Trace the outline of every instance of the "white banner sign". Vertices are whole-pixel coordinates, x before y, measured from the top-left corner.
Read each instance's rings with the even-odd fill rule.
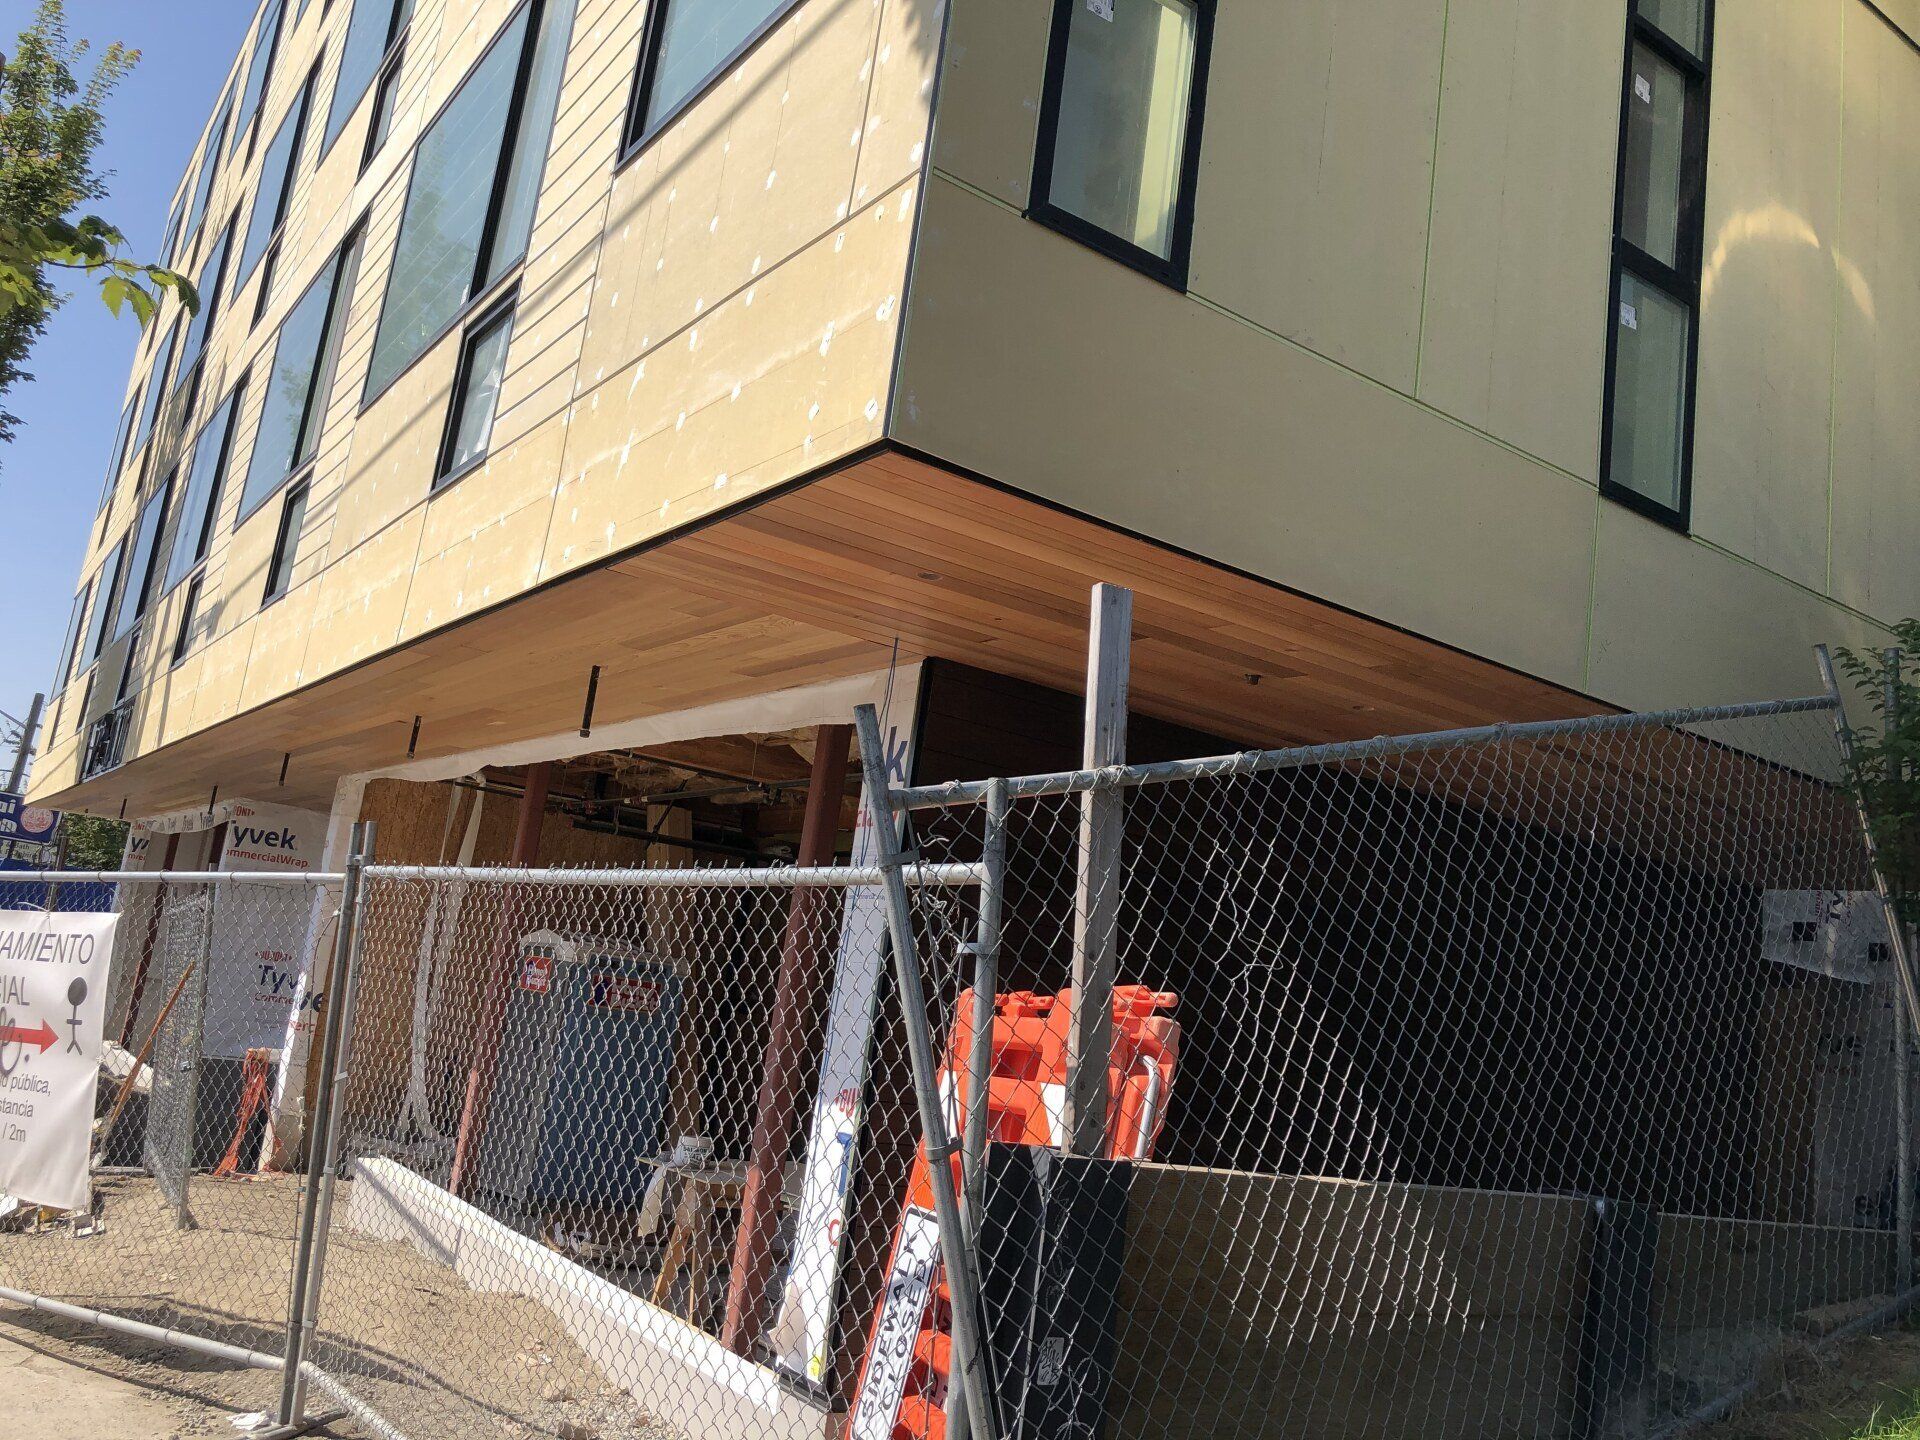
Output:
[[[30,1204],[65,1210],[86,1209],[90,1200],[88,1159],[109,961],[116,915],[0,910],[0,1191]]]
[[[210,1057],[242,1059],[250,1047],[279,1051],[287,1041],[290,1019],[297,1028],[310,1028],[314,1020],[301,982],[305,971],[308,912],[305,893],[284,887],[237,884],[221,892],[216,912],[211,972],[208,978],[203,1053]],[[240,801],[233,804],[219,869],[230,872],[308,872],[314,870],[325,843],[327,816],[312,811]]]
[[[836,958],[825,1040],[790,1267],[771,1344],[778,1364],[792,1375],[820,1384],[829,1361],[849,1183],[858,1158],[857,1141],[884,950],[884,899],[879,886],[859,886],[845,890],[845,911]],[[899,788],[909,784],[919,698],[920,666],[901,670],[883,718],[888,783]],[[876,849],[870,817],[863,796],[854,841],[852,862],[856,867],[874,865]]]
[[[1850,983],[1869,985],[1893,980],[1890,941],[1884,910],[1876,892],[1833,890],[1769,890],[1762,893],[1763,958]]]

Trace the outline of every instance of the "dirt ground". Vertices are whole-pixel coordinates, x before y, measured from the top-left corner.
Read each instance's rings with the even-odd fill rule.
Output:
[[[1787,1352],[1769,1375],[1762,1392],[1723,1423],[1696,1432],[1701,1440],[1851,1440],[1875,1423],[1909,1413],[1920,1398],[1920,1331],[1906,1328],[1866,1336],[1825,1349],[1803,1348]]]
[[[670,1440],[674,1432],[610,1386],[547,1309],[521,1297],[476,1294],[407,1245],[366,1239],[338,1223],[348,1204],[347,1181],[336,1202],[321,1309],[321,1336],[313,1359],[412,1439],[553,1435],[570,1440]],[[229,1180],[194,1178],[189,1203],[196,1227],[182,1231],[150,1178],[101,1177],[100,1230],[78,1235],[66,1224],[0,1235],[0,1284],[277,1354],[286,1323],[299,1181],[279,1176]],[[273,1410],[280,1389],[278,1374],[209,1359],[0,1302],[0,1318],[20,1332],[40,1335],[88,1364],[222,1412]],[[238,1433],[222,1419],[210,1430],[183,1411],[180,1435]],[[335,1397],[316,1389],[313,1408],[334,1408]]]
[[[38,1440],[100,1440],[100,1436],[128,1440],[180,1440],[200,1432],[201,1422],[225,1418],[207,1407],[157,1388],[120,1377],[72,1352],[71,1348],[32,1331],[15,1330],[0,1317],[0,1385],[14,1414],[33,1417],[32,1431]]]

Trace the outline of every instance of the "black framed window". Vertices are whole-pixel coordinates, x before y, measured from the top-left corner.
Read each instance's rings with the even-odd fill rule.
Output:
[[[162,399],[168,391],[167,383],[182,336],[186,316],[177,318],[163,349],[157,354],[147,381],[147,390],[131,451],[136,453],[145,445],[153,430]]]
[[[284,9],[282,0],[267,0],[259,22],[254,48],[239,101],[233,136],[233,149],[238,150],[241,136],[254,134],[254,122],[267,89],[281,34]]]
[[[176,248],[181,240],[181,229],[184,219],[186,205],[189,197],[184,190],[176,199],[170,211],[168,223],[160,253],[161,257],[159,263],[163,266],[171,266],[175,257]]]
[[[204,580],[204,573],[196,573],[186,591],[183,600],[169,662],[177,666],[191,650]]]
[[[237,212],[220,233],[209,251],[196,283],[201,302],[199,310],[188,320],[179,368],[183,374],[198,361],[218,311],[231,248],[233,229],[238,217]]]
[[[363,174],[384,145],[390,133],[398,101],[399,83],[405,56],[404,42],[395,46],[387,58],[375,83],[373,106],[360,162],[360,170]]]
[[[304,481],[288,490],[283,506],[273,554],[269,565],[263,605],[281,597],[289,588],[300,541],[309,490],[309,484]]]
[[[356,230],[303,293],[281,325],[272,363],[264,378],[262,406],[236,521],[236,528],[310,460],[317,448],[349,299],[359,264],[360,236]]]
[[[1689,520],[1704,217],[1712,0],[1633,0],[1628,24],[1619,147],[1601,462],[1602,493],[1651,517],[1684,530]]]
[[[244,375],[203,425],[196,440],[176,520],[173,544],[161,593],[169,592],[196,568],[208,551],[246,381]]]
[[[512,330],[517,293],[506,296],[475,322],[464,338],[454,381],[452,397],[435,473],[437,484],[456,477],[483,461],[487,453]]]
[[[91,577],[76,595],[61,650],[52,688],[55,693],[62,693],[71,677],[83,620],[92,591]],[[49,735],[53,731],[56,727],[49,727]]]
[[[124,534],[96,572],[94,587],[94,604],[88,623],[80,660],[81,665],[90,665],[97,657],[106,639],[107,620],[118,601],[118,585],[127,543]]]
[[[183,247],[191,243],[203,220],[224,149],[232,112],[232,98],[230,93],[223,100],[203,153],[201,167],[185,222],[181,231]]]
[[[260,177],[234,282],[236,290],[247,283],[260,259],[277,239],[285,214],[300,153],[317,73],[316,64],[269,144],[262,161]]]
[[[1188,274],[1214,0],[1055,0],[1029,213],[1035,219],[1175,287],[1184,288]]]
[[[341,60],[321,144],[321,155],[327,155],[382,69],[384,60],[395,46],[410,19],[414,0],[355,0],[342,47]]]
[[[116,639],[130,630],[144,612],[152,590],[161,535],[174,477],[170,474],[167,479],[144,504],[132,533],[131,548],[127,553],[126,575],[112,633]]]
[[[416,151],[363,395],[367,404],[457,322],[463,311],[524,257],[551,134],[574,7],[573,0],[527,0],[507,22],[424,133]]]
[[[799,0],[656,0],[646,17],[636,81],[627,121],[624,149],[643,146],[711,87],[794,9]]]
[[[130,448],[134,423],[140,411],[142,394],[141,388],[137,385],[125,405],[118,428],[100,502],[100,509],[103,513],[110,503]]]

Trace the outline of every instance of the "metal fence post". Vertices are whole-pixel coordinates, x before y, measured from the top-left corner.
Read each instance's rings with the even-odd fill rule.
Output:
[[[1896,1232],[1896,1294],[1913,1283],[1913,1193],[1911,1143],[1909,1018],[1904,990],[1896,984],[1893,999],[1893,1072],[1895,1091],[1894,1118],[1896,1127],[1894,1217]],[[1897,647],[1883,651],[1884,672],[1883,723],[1890,736],[1900,722],[1900,692],[1902,653]],[[1910,933],[1899,916],[1893,915],[1891,921],[1910,942]]]
[[[1920,1026],[1920,1003],[1903,926],[1896,915],[1889,885],[1881,866],[1870,819],[1863,800],[1856,792],[1854,804],[1864,849],[1877,895],[1885,915],[1890,943],[1909,1026]],[[1825,644],[1814,646],[1816,660],[1830,697],[1835,735],[1844,766],[1850,769],[1854,753],[1852,733],[1846,719],[1841,693],[1829,650]]]
[[[984,1202],[984,1170],[988,1131],[993,1042],[998,986],[998,957],[1006,864],[1006,823],[1008,804],[1005,778],[990,779],[986,797],[982,871],[976,939],[966,948],[973,960],[972,1025],[962,1157],[966,1218],[977,1253]],[[966,1386],[950,1386],[946,1412],[949,1432],[959,1437],[968,1433]]]
[[[941,1096],[904,870],[910,859],[900,848],[891,793],[886,779],[883,743],[876,708],[864,704],[855,710],[865,787],[883,885],[896,976],[944,1262],[951,1300],[953,1362],[967,1395],[966,1406],[972,1440],[996,1440],[991,1395],[985,1372],[978,1287],[971,1239],[962,1220],[952,1161],[960,1149],[949,1129]]]
[[[352,1012],[362,897],[362,871],[372,844],[373,824],[356,821],[352,828],[326,997],[326,1013],[315,1112],[308,1130],[308,1160],[295,1253],[288,1315],[279,1424],[296,1427],[305,1419],[306,1385],[303,1361],[316,1329],[319,1291],[324,1272],[326,1240],[341,1127],[338,1123],[346,1076],[342,1056]]]

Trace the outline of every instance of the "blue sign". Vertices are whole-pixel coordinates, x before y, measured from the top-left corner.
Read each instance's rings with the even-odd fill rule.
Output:
[[[28,843],[52,843],[59,818],[58,813],[38,806],[26,805],[18,793],[0,792],[0,841],[12,841]]]

